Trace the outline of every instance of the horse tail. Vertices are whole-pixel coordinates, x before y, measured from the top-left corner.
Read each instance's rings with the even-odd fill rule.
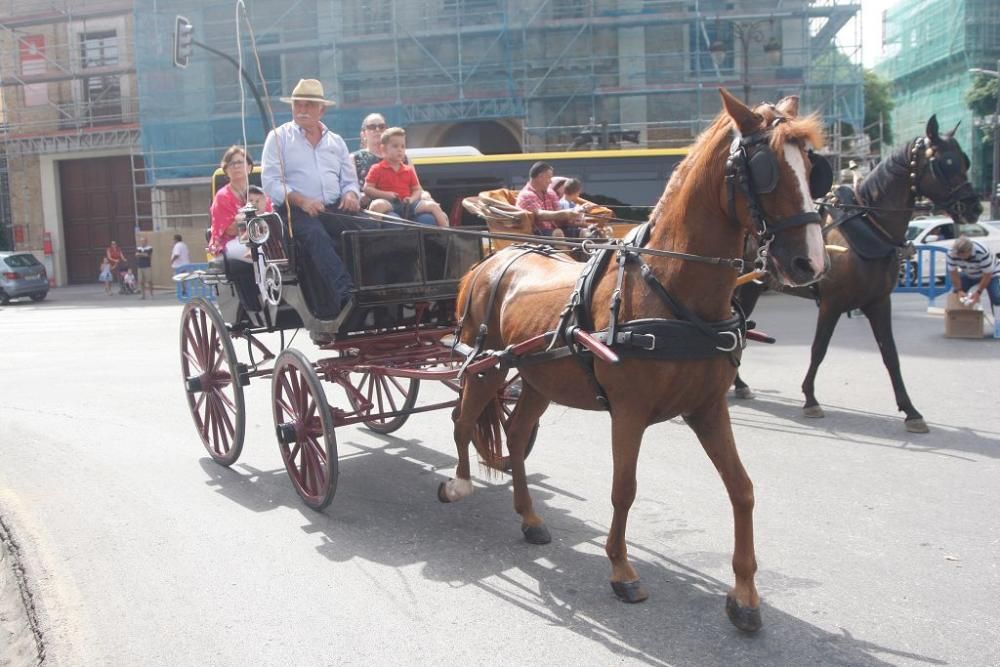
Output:
[[[487,404],[477,418],[473,439],[474,446],[485,464],[486,468],[491,471],[501,470],[502,466],[504,436],[501,424],[501,407],[499,397],[493,397]]]

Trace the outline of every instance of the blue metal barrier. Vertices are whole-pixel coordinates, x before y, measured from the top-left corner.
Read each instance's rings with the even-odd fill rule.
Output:
[[[200,297],[214,302],[216,298],[214,287],[206,285],[200,278],[193,278],[180,282],[176,282],[176,294],[178,301],[184,303],[195,297]],[[184,272],[201,271],[207,270],[209,265],[206,263],[193,263],[180,266],[175,269],[175,274]]]
[[[898,286],[893,291],[903,293],[917,293],[925,295],[928,299],[928,305],[933,306],[937,296],[948,293],[952,287],[946,264],[947,249],[938,246],[926,245],[916,245],[914,256],[904,261],[901,265]]]

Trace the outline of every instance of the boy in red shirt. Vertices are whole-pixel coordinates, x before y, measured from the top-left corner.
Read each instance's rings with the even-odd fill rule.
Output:
[[[373,199],[368,209],[375,212],[384,213],[392,212],[400,217],[412,220],[418,213],[432,213],[438,227],[449,227],[447,217],[437,202],[422,198],[422,189],[413,166],[405,163],[405,129],[393,127],[386,130],[381,136],[381,142],[385,158],[371,167],[367,175],[364,187],[364,194]]]

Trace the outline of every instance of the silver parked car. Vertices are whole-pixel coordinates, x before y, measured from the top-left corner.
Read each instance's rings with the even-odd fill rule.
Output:
[[[46,298],[49,288],[47,272],[45,268],[31,252],[13,252],[5,251],[0,253],[0,304],[5,305],[12,299],[22,297],[29,297],[35,301],[40,301]]]

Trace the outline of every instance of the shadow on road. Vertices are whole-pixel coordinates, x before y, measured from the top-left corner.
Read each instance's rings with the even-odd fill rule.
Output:
[[[960,456],[965,453],[994,458],[1000,457],[1000,433],[979,429],[963,424],[950,424],[926,420],[931,432],[926,434],[913,434],[905,431],[903,415],[892,416],[828,404],[822,406],[827,417],[817,419],[805,417],[802,412],[802,401],[755,389],[756,398],[749,400],[729,398],[733,426],[783,433],[801,433],[806,430],[810,437],[825,438],[842,442],[882,447],[911,452],[947,456]],[[775,417],[786,422],[775,421]]]
[[[366,561],[397,568],[422,565],[421,576],[457,588],[473,587],[549,624],[601,644],[614,656],[651,665],[688,665],[839,664],[876,666],[892,664],[882,659],[902,658],[937,665],[943,661],[856,639],[848,630],[831,633],[764,603],[764,630],[752,637],[739,633],[724,616],[724,597],[729,585],[679,561],[632,543],[630,553],[652,597],[645,603],[629,606],[617,601],[607,583],[610,567],[602,550],[607,528],[577,517],[551,503],[561,495],[576,502],[589,501],[553,485],[544,474],[529,475],[534,503],[552,531],[553,543],[540,547],[522,541],[508,477],[484,479],[480,470],[474,496],[449,506],[435,500],[441,469],[453,468],[457,460],[416,441],[384,436],[385,446],[368,446],[349,440],[345,444],[356,452],[341,457],[338,493],[324,514],[303,507],[283,469],[259,470],[238,464],[233,470],[219,467],[206,457],[200,463],[218,492],[256,513],[287,506],[301,511],[304,532],[321,537],[318,553],[335,562]],[[812,588],[816,583],[762,573],[761,582],[775,582],[773,588]],[[370,578],[371,596],[398,595],[398,584],[388,590],[378,578]],[[504,617],[495,618],[499,638],[510,638]],[[730,542],[729,534],[717,536],[720,544]],[[525,642],[544,639],[524,637]]]

